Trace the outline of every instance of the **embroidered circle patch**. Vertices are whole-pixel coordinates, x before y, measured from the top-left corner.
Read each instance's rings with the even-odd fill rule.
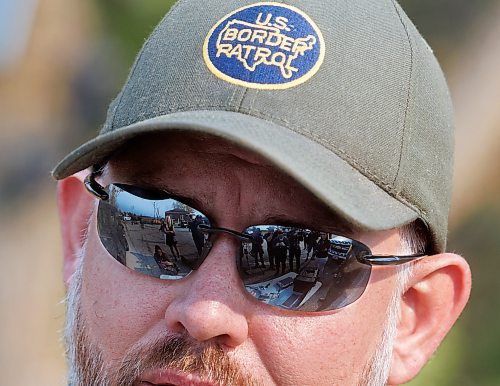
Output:
[[[212,73],[223,80],[246,87],[261,89],[283,89],[295,86],[306,81],[314,75],[322,64],[325,48],[324,41],[320,30],[310,17],[296,7],[273,2],[262,2],[240,8],[221,19],[209,32],[204,42],[203,55],[206,64]]]

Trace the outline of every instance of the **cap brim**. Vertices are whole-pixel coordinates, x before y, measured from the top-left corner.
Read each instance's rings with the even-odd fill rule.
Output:
[[[134,137],[148,133],[172,131],[184,131],[205,133],[227,140],[261,155],[300,183],[335,212],[355,227],[370,230],[381,230],[395,228],[411,222],[420,217],[411,208],[391,195],[323,145],[288,128],[265,120],[237,112],[217,111],[189,111],[162,116],[139,122],[99,136],[82,145],[63,159],[55,168],[52,173],[55,179],[62,179],[90,166],[99,164],[109,158],[113,152]]]

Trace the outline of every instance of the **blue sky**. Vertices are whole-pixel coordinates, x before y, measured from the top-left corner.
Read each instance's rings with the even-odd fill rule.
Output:
[[[176,208],[177,201],[172,199],[158,200],[148,200],[139,198],[124,191],[120,191],[117,196],[117,204],[122,212],[131,212],[140,215],[144,215],[152,217],[163,218],[165,212]],[[193,210],[195,215],[201,214],[199,211]]]
[[[37,0],[0,0],[0,71],[5,71],[14,66],[20,60],[26,49],[31,34],[32,26],[37,4]]]

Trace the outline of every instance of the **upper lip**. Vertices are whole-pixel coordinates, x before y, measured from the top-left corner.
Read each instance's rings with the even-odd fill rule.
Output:
[[[185,373],[173,370],[167,369],[158,369],[149,371],[142,375],[141,380],[142,382],[146,382],[153,385],[165,385],[188,386],[219,386],[220,384],[215,382],[204,379],[200,376],[194,373]]]

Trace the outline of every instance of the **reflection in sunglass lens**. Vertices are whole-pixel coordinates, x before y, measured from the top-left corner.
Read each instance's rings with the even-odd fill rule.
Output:
[[[274,225],[260,225],[248,228],[243,232],[252,235],[252,240],[242,243],[237,262],[238,269],[248,292],[260,301],[291,310],[316,311],[339,309],[357,300],[362,294],[367,284],[371,271],[371,266],[359,262],[355,257],[369,252],[368,248],[355,240],[332,234],[307,229]]]
[[[100,202],[98,212],[98,232],[102,243],[111,256],[127,267],[150,276],[165,279],[179,279],[185,276],[198,267],[207,253],[204,249],[207,245],[207,235],[201,232],[199,228],[200,224],[210,225],[208,218],[202,213],[179,201],[171,198],[158,196],[149,196],[141,197],[115,185],[109,185],[109,200]]]
[[[257,225],[245,229],[236,259],[239,274],[248,292],[261,302],[287,309],[312,312],[342,308],[358,299],[365,289],[370,276],[371,266],[360,263],[356,257],[371,253],[364,244],[342,236],[308,229],[275,225]],[[217,237],[211,229],[210,221],[203,213],[161,192],[148,192],[124,185],[110,185],[108,189],[109,199],[100,201],[97,218],[98,232],[102,243],[111,256],[130,269],[156,278],[176,280],[184,277],[199,267],[210,251],[212,238]]]

